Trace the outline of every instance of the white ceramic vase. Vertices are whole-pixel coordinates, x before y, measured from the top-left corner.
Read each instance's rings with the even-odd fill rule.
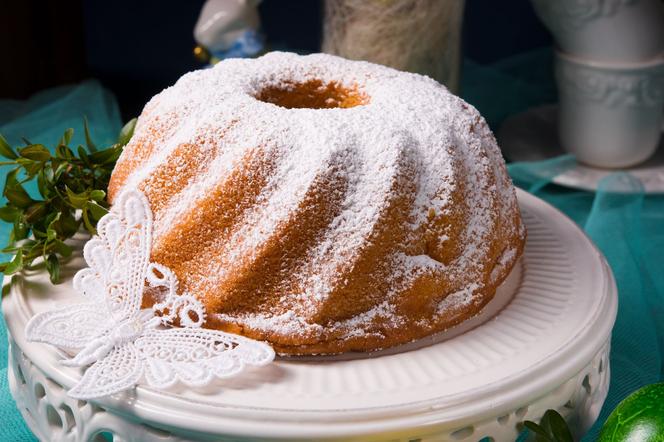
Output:
[[[556,79],[560,98],[558,131],[562,148],[575,155],[580,162],[599,168],[626,168],[643,162],[655,152],[660,138],[664,116],[664,4],[659,0],[532,0],[535,10],[554,35],[558,49],[556,56]]]

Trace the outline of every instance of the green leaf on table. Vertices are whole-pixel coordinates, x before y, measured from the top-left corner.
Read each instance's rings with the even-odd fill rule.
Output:
[[[16,254],[10,262],[0,263],[0,270],[6,274],[14,273],[30,265],[37,258],[42,257],[53,284],[60,280],[61,260],[70,256],[73,250],[65,241],[75,235],[83,226],[89,233],[95,233],[97,222],[109,211],[106,191],[115,163],[133,134],[136,120],[128,122],[119,134],[117,143],[103,148],[93,142],[88,122],[84,119],[85,146],[70,147],[74,133],[72,129],[66,130],[51,154],[46,146],[29,142],[28,138],[23,138],[25,145],[13,147],[0,135],[0,155],[9,160],[0,162],[0,166],[8,166],[12,168],[6,176],[3,193],[8,202],[0,208],[0,220],[11,223],[9,242],[3,251]],[[26,190],[24,185],[35,180],[41,199],[33,199]]]
[[[52,284],[56,284],[60,282],[60,264],[58,259],[55,254],[49,254],[45,261],[46,265],[47,272],[48,270],[50,280]]]
[[[537,424],[531,421],[524,421],[524,427],[534,433],[536,441],[540,442],[551,442],[552,440],[549,434],[541,427]]]
[[[542,419],[547,419],[547,425],[555,439],[557,441],[573,442],[572,434],[567,424],[561,415],[553,410],[547,410],[547,411]]]
[[[544,414],[539,424],[528,420],[523,422],[524,427],[533,432],[537,442],[574,442],[570,429],[562,416],[555,410],[549,409]]]
[[[72,248],[68,245],[62,241],[56,238],[53,242],[53,248],[57,253],[66,258],[71,256],[72,252]]]
[[[10,261],[4,270],[4,275],[10,275],[15,273],[23,269],[23,256],[21,250],[18,250],[12,261]]]
[[[58,214],[57,212],[53,218],[48,222],[46,231],[46,240],[48,241],[52,241],[56,238],[58,234],[56,228],[56,223],[59,221],[61,214],[59,211]],[[48,217],[47,220],[48,221]]]
[[[54,223],[54,227],[58,233],[57,237],[67,238],[72,237],[79,230],[80,222],[76,220],[76,219],[73,213],[66,211],[61,213],[61,215],[58,220]]]

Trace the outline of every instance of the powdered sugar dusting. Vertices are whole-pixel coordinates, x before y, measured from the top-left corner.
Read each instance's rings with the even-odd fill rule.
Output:
[[[523,229],[507,221],[516,208],[515,196],[494,139],[478,112],[430,78],[363,62],[353,62],[325,54],[304,56],[275,52],[255,60],[235,59],[222,62],[211,69],[189,73],[151,100],[139,121],[135,135],[119,162],[130,161],[135,140],[154,141],[154,151],[129,177],[124,186],[146,186],[146,193],[151,190],[146,182],[163,163],[173,160],[173,152],[185,143],[196,143],[206,156],[203,172],[191,175],[155,219],[155,245],[201,200],[243,163],[253,150],[272,159],[270,173],[253,206],[243,212],[234,229],[204,245],[211,257],[194,275],[178,275],[181,281],[190,281],[189,290],[210,293],[223,284],[239,266],[260,265],[263,244],[277,237],[285,225],[303,210],[302,203],[321,182],[342,183],[334,198],[335,210],[303,257],[298,258],[285,276],[280,301],[284,308],[261,309],[257,312],[219,313],[217,318],[247,327],[284,334],[322,335],[326,330],[339,329],[351,336],[369,332],[377,318],[398,328],[408,320],[397,309],[399,294],[423,274],[444,278],[460,289],[450,293],[439,292],[432,300],[432,315],[442,315],[447,309],[468,303],[483,284],[476,276],[484,269],[489,240],[499,222],[505,229]],[[374,304],[349,317],[339,318],[328,324],[316,323],[315,315],[344,283],[372,241],[382,241],[400,234],[400,241],[390,245],[375,266],[389,286]],[[368,97],[364,104],[348,108],[285,108],[256,99],[267,86],[284,88],[314,80],[337,84]],[[463,189],[467,214],[460,253],[444,263],[426,251],[431,247],[444,250],[451,237],[442,229],[425,246],[422,237],[454,211],[454,194]],[[379,236],[387,215],[398,216],[394,233]],[[166,136],[151,132],[157,123],[169,128]],[[503,255],[503,265],[516,257]]]

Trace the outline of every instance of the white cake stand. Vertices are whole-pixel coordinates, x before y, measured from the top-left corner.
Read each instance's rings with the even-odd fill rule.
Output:
[[[545,105],[533,108],[508,118],[503,124],[498,132],[498,140],[505,157],[512,161],[537,161],[549,159],[566,153],[559,144],[557,132],[557,105]],[[664,193],[664,134],[657,149],[653,156],[645,162],[638,165],[621,170],[629,173],[642,182],[644,193]],[[595,191],[601,179],[619,170],[597,168],[577,163],[573,167],[552,178],[553,183],[572,188]]]
[[[442,335],[391,351],[369,355],[304,359],[288,358],[198,391],[186,390],[159,391],[140,386],[134,391],[91,402],[72,400],[65,392],[80,376],[80,371],[58,365],[59,353],[50,346],[25,342],[24,327],[31,315],[76,300],[70,282],[52,287],[43,271],[14,276],[6,288],[3,310],[10,333],[9,381],[12,393],[31,430],[42,440],[85,441],[94,440],[135,441],[215,440],[236,441],[352,440],[357,441],[478,441],[488,436],[492,441],[513,441],[524,418],[538,421],[549,407],[558,410],[571,422],[577,434],[584,433],[595,420],[607,394],[609,375],[609,340],[617,309],[616,287],[610,271],[600,253],[574,223],[544,202],[520,190],[518,196],[529,235],[523,260],[483,315]],[[73,262],[73,267],[82,265],[80,259]]]

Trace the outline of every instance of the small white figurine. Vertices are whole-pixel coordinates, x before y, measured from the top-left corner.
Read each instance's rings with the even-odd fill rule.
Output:
[[[198,45],[194,50],[194,54],[200,59],[213,64],[225,58],[250,57],[254,56],[261,52],[264,46],[264,39],[259,30],[260,26],[260,19],[257,8],[261,0],[206,0],[194,29],[194,37]]]

